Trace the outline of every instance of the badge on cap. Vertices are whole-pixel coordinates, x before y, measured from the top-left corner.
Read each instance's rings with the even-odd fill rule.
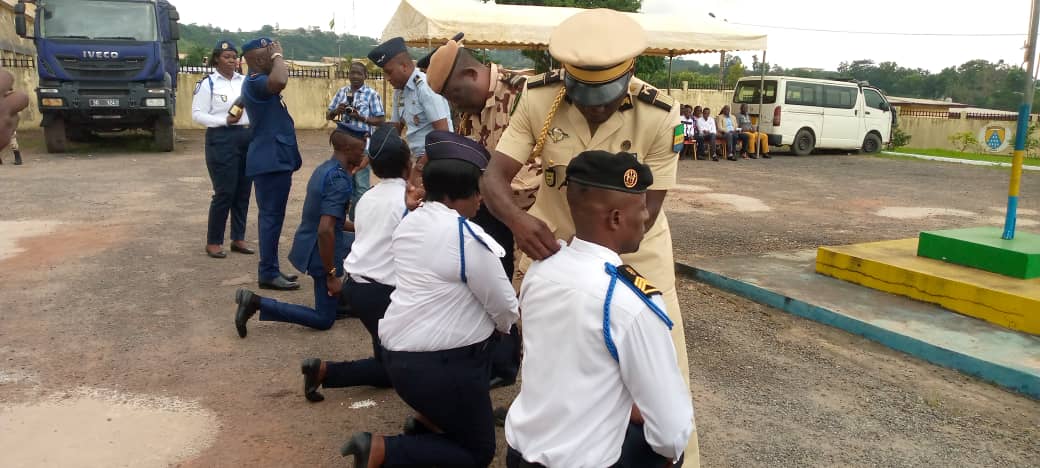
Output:
[[[634,169],[628,169],[624,174],[623,179],[625,187],[630,189],[636,186],[638,182],[638,172]]]
[[[269,45],[269,41],[265,38],[260,40],[260,46],[262,47],[266,47]]]
[[[221,44],[221,48],[222,50],[226,50],[229,48],[229,44],[226,42],[222,42]]]

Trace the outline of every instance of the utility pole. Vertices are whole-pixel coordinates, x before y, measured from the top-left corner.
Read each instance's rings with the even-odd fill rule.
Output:
[[[1033,0],[1029,23],[1029,34],[1027,42],[1025,55],[1026,63],[1026,82],[1022,102],[1019,108],[1011,175],[1008,196],[1008,202],[1004,230],[1002,238],[1006,240],[1014,240],[1017,217],[1017,210],[1025,152],[1025,144],[1028,134],[1031,109],[1035,88],[1034,73],[1036,57],[1038,28],[1038,22],[1040,22],[1040,0]]]

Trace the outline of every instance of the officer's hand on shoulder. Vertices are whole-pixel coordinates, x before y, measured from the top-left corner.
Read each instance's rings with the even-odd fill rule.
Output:
[[[413,211],[419,207],[422,202],[425,195],[425,190],[421,187],[416,186],[412,184],[408,184],[406,191],[406,206],[409,211]]]
[[[545,222],[526,212],[520,212],[509,226],[520,249],[534,260],[542,260],[557,252],[560,248],[553,234]]]

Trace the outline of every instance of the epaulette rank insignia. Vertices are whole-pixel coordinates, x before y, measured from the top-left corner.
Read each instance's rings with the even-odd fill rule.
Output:
[[[648,86],[644,86],[637,95],[637,99],[669,112],[671,111],[675,104],[675,101],[671,97],[661,93],[658,89]]]
[[[416,75],[413,80],[413,82],[417,85],[421,85],[423,82],[422,77],[418,75]]]
[[[652,285],[632,267],[628,265],[621,265],[617,267],[617,269],[623,279],[634,286],[644,295],[648,297],[655,295],[662,295],[661,291]]]
[[[561,70],[557,69],[538,75],[531,77],[527,80],[527,85],[528,89],[536,88],[563,81]]]

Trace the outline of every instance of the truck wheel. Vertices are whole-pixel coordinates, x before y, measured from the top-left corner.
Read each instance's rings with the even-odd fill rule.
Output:
[[[791,146],[794,153],[799,156],[805,156],[810,154],[813,150],[815,146],[815,138],[810,130],[803,128],[796,133],[794,140]]]
[[[66,152],[66,132],[65,121],[59,117],[53,119],[44,129],[46,148],[48,153],[62,153]]]
[[[167,152],[173,151],[174,147],[174,131],[172,119],[165,119],[161,118],[156,120],[153,131],[155,145],[160,151]]]
[[[875,134],[871,133],[866,135],[863,143],[862,150],[863,153],[872,154],[876,153],[880,150],[882,142],[880,137]]]
[[[90,131],[86,130],[82,128],[70,127],[66,127],[66,136],[67,140],[74,142],[81,143],[89,141],[91,135]]]

